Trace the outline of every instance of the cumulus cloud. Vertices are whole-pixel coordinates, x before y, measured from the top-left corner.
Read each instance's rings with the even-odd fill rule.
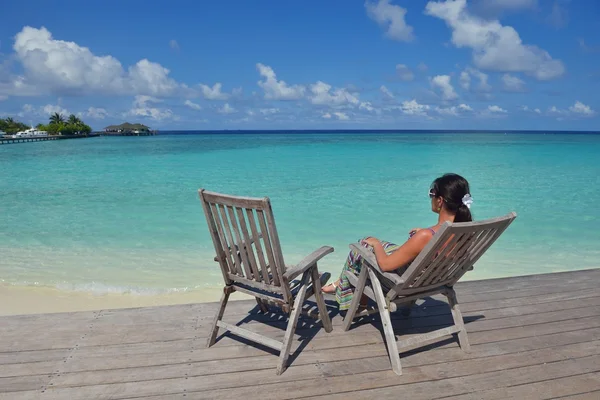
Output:
[[[157,121],[174,118],[172,111],[168,109],[159,108],[156,104],[162,101],[151,96],[143,95],[137,95],[134,100],[132,108],[126,113],[126,116],[134,116],[147,117]]]
[[[275,114],[280,112],[279,108],[261,108],[263,109],[259,109],[259,112],[264,115],[270,115]]]
[[[369,1],[365,2],[365,7],[367,11],[367,15],[384,29],[388,38],[399,41],[409,41],[413,40],[413,28],[405,22],[405,18],[407,10],[399,6],[390,4],[390,0],[379,0],[377,3]]]
[[[278,80],[274,71],[271,67],[260,63],[256,65],[260,75],[265,79],[257,82],[258,84],[263,90],[265,99],[278,100],[296,100],[301,98],[305,95],[306,87],[299,85],[288,85],[284,80]]]
[[[396,67],[396,72],[400,79],[406,81],[411,81],[415,78],[413,73],[406,65],[402,64],[397,64]]]
[[[51,33],[45,28],[35,28],[26,26],[16,35],[13,47],[16,59],[22,65],[23,75],[12,76],[11,88],[15,95],[26,95],[50,93],[65,94],[138,94],[158,96],[169,96],[188,89],[184,86],[169,77],[169,70],[159,64],[143,59],[125,70],[117,59],[109,55],[103,56],[96,55],[89,49],[73,42],[54,39]]]
[[[310,85],[310,90],[311,94],[310,99],[311,103],[317,105],[338,106],[346,104],[357,105],[360,103],[357,95],[351,93],[347,90],[343,88],[337,88],[332,90],[332,86],[319,80],[317,83]]]
[[[439,89],[441,92],[442,99],[447,100],[455,100],[458,96],[455,91],[450,81],[451,79],[449,75],[438,75],[431,79],[431,85],[435,88]]]
[[[322,118],[327,119],[331,119],[331,117],[332,117],[330,113],[324,113],[323,115],[322,113]]]
[[[466,0],[447,0],[438,2],[433,1],[427,2],[425,14],[443,19],[452,31],[452,43],[459,48],[466,47],[472,49],[473,62],[479,68],[487,70],[506,72],[521,72],[532,76],[539,80],[548,80],[557,78],[564,74],[565,69],[562,61],[553,59],[548,52],[535,46],[524,44],[517,31],[510,26],[504,26],[498,20],[481,18],[468,11]]]
[[[507,113],[507,111],[496,105],[491,105],[486,109],[491,113]]]
[[[436,107],[436,109],[435,109],[439,114],[443,115],[452,116],[456,116],[470,112],[474,111],[471,107],[465,104],[460,104],[459,106],[445,107],[447,108],[440,107]]]
[[[191,109],[196,110],[201,110],[202,108],[200,105],[189,100],[186,100],[184,103],[184,105]]]
[[[103,119],[108,116],[108,112],[104,108],[90,107],[84,112],[85,117],[86,116],[95,119]]]
[[[595,113],[594,109],[593,111],[590,106],[586,105],[579,101],[576,101],[576,103],[568,108],[571,113],[578,114],[584,116],[591,116],[595,114]]]
[[[221,92],[222,84],[217,82],[211,87],[204,84],[199,84],[203,97],[209,100],[226,100],[230,95]]]
[[[478,70],[471,67],[467,67],[464,71],[461,72],[460,79],[460,84],[463,89],[467,90],[471,90],[479,92],[488,92],[492,89],[488,82],[488,75]],[[478,85],[475,87],[471,86],[471,77],[478,80]]]
[[[408,115],[425,116],[427,115],[427,112],[431,107],[428,105],[419,104],[414,98],[413,100],[407,101],[402,102],[400,109],[401,109],[403,113]]]
[[[222,107],[218,109],[218,112],[222,114],[231,114],[236,112],[238,111],[227,103],[225,103]]]
[[[519,78],[515,76],[508,74],[504,74],[502,77],[503,84],[504,90],[512,92],[523,92],[525,89],[525,82]]]
[[[333,115],[334,115],[340,120],[348,120],[349,118],[347,114],[343,112],[334,112]]]

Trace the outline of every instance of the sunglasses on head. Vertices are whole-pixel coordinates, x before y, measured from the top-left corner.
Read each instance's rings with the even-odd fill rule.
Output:
[[[432,198],[436,197],[437,195],[434,189],[430,189],[428,195],[429,193],[429,197]]]

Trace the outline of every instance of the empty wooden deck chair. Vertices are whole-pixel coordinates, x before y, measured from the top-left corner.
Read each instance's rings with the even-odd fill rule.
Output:
[[[285,370],[299,316],[305,300],[314,294],[321,322],[327,332],[331,332],[332,325],[321,290],[321,279],[317,267],[317,262],[335,249],[325,245],[304,258],[295,266],[286,269],[269,198],[254,198],[230,196],[200,189],[199,194],[216,253],[215,261],[219,263],[225,284],[224,290],[206,347],[213,346],[220,327],[244,338],[274,349],[280,352],[279,363],[276,371],[278,375]],[[255,297],[260,307],[265,311],[267,303],[279,306],[290,315],[283,342],[278,341],[232,324],[226,323],[222,319],[229,296],[237,290]],[[292,281],[300,275],[301,279],[292,285]]]
[[[349,329],[355,317],[367,315],[379,310],[393,372],[402,375],[399,351],[410,347],[421,347],[437,338],[457,333],[460,346],[465,352],[470,349],[466,330],[453,286],[467,271],[473,268],[474,264],[512,222],[516,217],[516,213],[511,213],[505,216],[482,221],[463,223],[444,223],[436,234],[402,274],[391,272],[384,272],[379,268],[375,256],[369,249],[357,244],[351,244],[350,248],[362,256],[364,262],[358,277],[349,271],[345,272],[355,289],[353,299],[344,321],[344,330]],[[417,300],[437,294],[441,294],[447,297],[454,322],[452,326],[397,341],[391,322],[390,313],[396,311],[399,305],[408,303],[411,307]],[[357,313],[362,293],[377,303],[377,310],[364,311]]]

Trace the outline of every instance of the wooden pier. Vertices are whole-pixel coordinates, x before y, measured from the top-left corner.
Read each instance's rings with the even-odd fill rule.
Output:
[[[391,370],[378,316],[371,317],[346,333],[341,328],[342,320],[333,302],[328,300],[335,330],[328,334],[312,319],[301,316],[289,368],[279,377],[274,372],[279,357],[271,351],[230,335],[221,337],[212,348],[205,347],[210,324],[217,309],[216,303],[194,304],[118,310],[0,317],[0,399],[22,400],[27,399],[291,399],[295,398],[344,399],[564,399],[577,400],[600,399],[600,269],[459,283],[456,289],[471,343],[471,353],[464,353],[453,338],[402,354],[403,376],[397,376]],[[435,296],[417,306],[408,318],[399,313],[393,317],[396,332],[405,336],[437,329],[452,322],[449,307]],[[244,322],[247,328],[282,339],[285,325],[280,313],[260,314],[254,301],[234,301],[226,308],[225,321],[232,323]]]
[[[89,137],[93,137],[93,135],[52,135],[44,137],[22,138],[0,138],[0,145],[5,144],[23,143],[45,141],[54,140],[77,139]]]

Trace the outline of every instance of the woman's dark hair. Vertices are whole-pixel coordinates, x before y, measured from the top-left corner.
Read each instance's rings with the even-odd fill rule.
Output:
[[[455,222],[468,222],[472,221],[472,216],[468,207],[463,202],[463,198],[466,194],[470,194],[470,190],[468,181],[460,175],[449,173],[435,179],[431,186],[431,189],[436,197],[442,197],[446,205],[446,207],[450,212],[455,213]]]

